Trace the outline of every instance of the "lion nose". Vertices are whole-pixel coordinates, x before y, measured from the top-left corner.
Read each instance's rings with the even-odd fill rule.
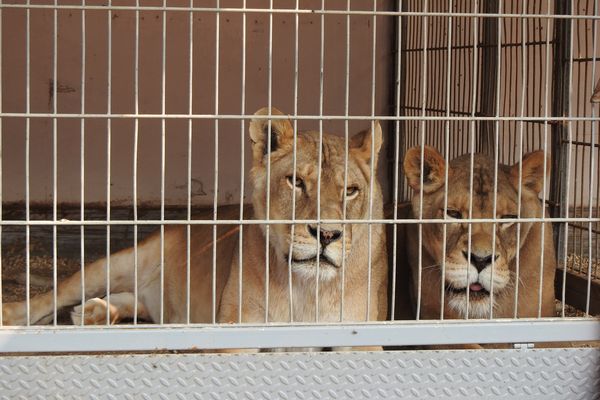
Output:
[[[470,261],[472,265],[476,268],[479,273],[487,267],[487,266],[491,264],[492,260],[492,256],[491,254],[484,256],[479,255],[475,253],[471,252],[470,257]],[[464,255],[465,259],[469,260],[468,254],[466,251],[462,251],[463,255]],[[496,254],[494,260],[497,260],[499,256]]]
[[[342,232],[338,230],[328,230],[321,228],[319,233],[320,239],[320,243],[324,246],[326,246],[333,242],[337,240],[341,237]],[[311,235],[315,238],[317,238],[317,227],[312,225],[307,225],[308,230]]]

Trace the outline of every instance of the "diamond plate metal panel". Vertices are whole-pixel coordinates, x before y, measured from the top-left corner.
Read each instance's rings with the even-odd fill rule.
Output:
[[[578,349],[491,350],[473,351],[409,351],[365,353],[273,353],[230,355],[212,355],[192,354],[180,355],[20,356],[0,358],[0,399],[77,399],[81,398],[108,399],[340,399],[405,398],[409,399],[456,398],[600,399],[600,349],[582,348]]]

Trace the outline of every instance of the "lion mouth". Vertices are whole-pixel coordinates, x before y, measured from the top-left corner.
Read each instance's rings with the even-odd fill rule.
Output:
[[[318,258],[319,262],[319,266],[329,266],[337,268],[338,266],[331,260],[326,256],[322,254],[321,255],[317,256],[300,259],[292,257],[291,259],[292,263],[305,264],[315,264],[316,267],[317,259]],[[289,260],[289,255],[285,255],[286,260]]]
[[[489,297],[490,293],[487,289],[484,288],[481,284],[476,282],[469,285],[469,299],[476,300],[483,299]],[[457,288],[451,285],[447,284],[446,286],[446,290],[451,293],[458,295],[466,295],[467,287],[461,288]]]

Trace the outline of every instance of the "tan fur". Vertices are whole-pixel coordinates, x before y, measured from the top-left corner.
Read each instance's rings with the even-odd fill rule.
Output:
[[[468,218],[471,171],[471,155],[465,155],[449,162],[448,179],[448,214],[444,210],[444,200],[446,167],[444,158],[434,149],[426,146],[424,150],[422,218],[427,219],[443,219],[447,215],[460,213],[462,217],[447,225],[444,290],[444,318],[465,318],[467,314],[467,297],[465,292],[454,291],[478,283],[487,291],[469,292],[468,318],[490,318],[491,297],[488,292],[493,291],[493,318],[513,317],[515,313],[516,257],[519,249],[519,276],[517,317],[537,317],[539,308],[542,316],[554,316],[554,288],[555,258],[551,224],[544,224],[543,269],[540,263],[542,230],[542,223],[520,223],[520,241],[517,243],[517,223],[496,223],[495,256],[492,275],[493,223],[476,223],[471,226],[471,265],[468,264],[468,224],[460,223],[460,219]],[[496,218],[517,215],[519,172],[521,168],[521,218],[541,217],[544,211],[538,194],[542,189],[544,174],[544,154],[540,151],[524,155],[522,166],[498,166]],[[422,228],[420,317],[426,319],[440,319],[442,290],[443,224],[423,224]],[[472,218],[493,218],[494,169],[493,158],[477,153],[473,161],[473,178]],[[414,147],[407,152],[404,163],[405,172],[410,185],[414,190],[411,213],[418,218],[421,206],[421,147]],[[415,309],[419,290],[419,226],[414,224],[408,227],[407,244],[411,276],[411,298]],[[491,262],[482,262],[478,270],[475,266],[476,256]],[[542,276],[540,309],[540,275]],[[551,165],[548,157],[545,165]]]
[[[197,225],[191,227],[190,245],[191,322],[235,322],[285,322],[291,320],[289,305],[288,255],[290,251],[291,226],[286,224],[250,224],[243,227],[243,268],[239,268],[239,226],[217,226],[216,305],[212,302],[213,262],[213,226]],[[345,257],[344,308],[344,321],[384,320],[387,312],[387,261],[384,229],[379,225],[372,225],[370,307],[367,311],[368,275],[368,224],[321,224],[323,256],[319,266],[320,277],[318,285],[319,321],[336,321],[340,320],[342,261]],[[250,130],[254,160],[251,176],[253,189],[253,211],[247,210],[244,218],[267,219],[266,194],[269,123],[273,137],[270,158],[270,194],[269,219],[292,219],[292,192],[296,192],[296,219],[316,219],[319,215],[317,211],[318,152],[319,132],[297,133],[297,178],[302,180],[302,189],[292,186],[290,177],[293,173],[294,133],[289,120],[265,118],[269,110],[261,109],[251,123]],[[316,225],[296,224],[294,233],[291,268],[293,311],[293,321],[315,322],[316,262],[310,259],[317,251]],[[186,323],[186,267],[186,226],[166,226],[164,236],[164,310],[162,318],[165,323]],[[348,185],[353,193],[347,198],[346,217],[350,219],[364,219],[369,217],[369,194],[371,146],[374,137],[375,164],[382,140],[381,128],[375,123],[374,135],[362,133],[354,137],[348,152]],[[344,139],[323,133],[320,205],[320,219],[338,219],[343,217],[344,169],[345,148]],[[138,309],[154,322],[160,322],[160,281],[161,247],[160,234],[156,233],[138,245]],[[123,317],[131,317],[133,308],[133,248],[110,255],[110,290],[115,302],[111,302],[110,321],[117,322]],[[106,259],[101,259],[85,267],[85,298],[105,295]],[[81,274],[77,273],[58,285],[57,308],[79,304],[81,300]],[[34,324],[50,315],[53,309],[52,296],[51,292],[32,298],[30,323]],[[102,310],[102,299],[89,300],[82,314],[86,323],[106,323],[106,305]],[[4,323],[10,325],[25,325],[25,303],[3,304]],[[373,186],[372,218],[383,218],[381,190],[376,180]],[[269,236],[268,315],[265,306],[265,294],[267,286],[265,240],[267,231]],[[231,207],[219,210],[219,219],[239,219],[238,208]],[[79,305],[72,314],[74,322],[81,322],[82,311]],[[241,314],[238,309],[238,289],[241,281]],[[272,108],[272,115],[282,115],[278,110]],[[332,240],[326,247],[323,240]]]

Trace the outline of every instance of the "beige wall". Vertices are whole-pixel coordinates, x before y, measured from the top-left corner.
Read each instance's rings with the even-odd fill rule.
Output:
[[[23,9],[3,9],[2,14],[2,112],[26,112],[26,17]],[[80,10],[62,10],[58,12],[57,103],[58,113],[81,113],[81,93],[82,14]],[[53,111],[53,10],[31,10],[30,112],[47,113]],[[189,12],[168,12],[166,34],[166,114],[184,114],[188,112],[189,70]],[[162,12],[140,11],[139,32],[139,112],[143,114],[161,113]],[[112,113],[134,113],[134,69],[135,11],[114,11],[112,15]],[[87,10],[86,14],[85,67],[85,113],[107,113],[108,12]],[[222,12],[220,18],[218,114],[241,114],[242,14]],[[194,16],[193,45],[193,114],[215,114],[215,13],[197,12]],[[350,21],[350,115],[371,115],[372,46],[373,24],[370,16],[351,16]],[[269,14],[248,13],[247,20],[245,109],[248,115],[268,103],[268,64]],[[346,16],[328,14],[325,18],[325,45],[323,106],[325,115],[343,115],[345,90]],[[275,13],[273,20],[272,104],[288,114],[294,111],[294,55],[295,15]],[[319,114],[320,15],[306,14],[299,17],[299,45],[298,114]],[[59,118],[57,122],[58,202],[80,202],[81,124],[79,119]],[[4,117],[2,121],[2,197],[4,201],[22,201],[25,197],[25,119]],[[111,120],[111,203],[129,205],[132,200],[134,123],[132,118]],[[157,119],[139,119],[138,196],[140,203],[157,203],[160,198],[161,121]],[[52,119],[32,117],[30,128],[30,180],[31,202],[52,202]],[[107,121],[102,118],[86,118],[85,123],[85,202],[106,202],[107,170]],[[214,188],[214,119],[193,121],[192,170],[194,204],[212,204]],[[167,204],[186,204],[188,121],[166,119],[166,175],[165,188]],[[237,203],[240,199],[241,121],[220,121],[219,126],[219,203]],[[393,17],[377,17],[375,115],[388,115],[393,99],[389,98],[393,64]],[[324,130],[343,133],[343,122],[324,121]],[[325,5],[332,9],[345,9],[346,0],[328,0]],[[248,8],[269,7],[267,0],[247,0]],[[300,121],[299,129],[317,129],[318,121]],[[275,7],[294,8],[295,0],[276,0]],[[302,0],[301,8],[320,8],[320,1]],[[368,126],[367,121],[349,123],[351,133]],[[220,1],[222,7],[240,7],[243,1]],[[372,7],[372,2],[352,2],[353,9]],[[196,7],[214,7],[215,1],[195,1]],[[377,0],[378,9],[390,8],[392,1]],[[168,6],[187,6],[189,1],[169,1]],[[143,0],[142,5],[162,5],[161,1]],[[134,1],[115,1],[112,5],[134,5]],[[243,165],[249,171],[250,160],[247,152]],[[102,1],[88,1],[87,4],[103,5]],[[77,0],[58,4],[81,4]]]

